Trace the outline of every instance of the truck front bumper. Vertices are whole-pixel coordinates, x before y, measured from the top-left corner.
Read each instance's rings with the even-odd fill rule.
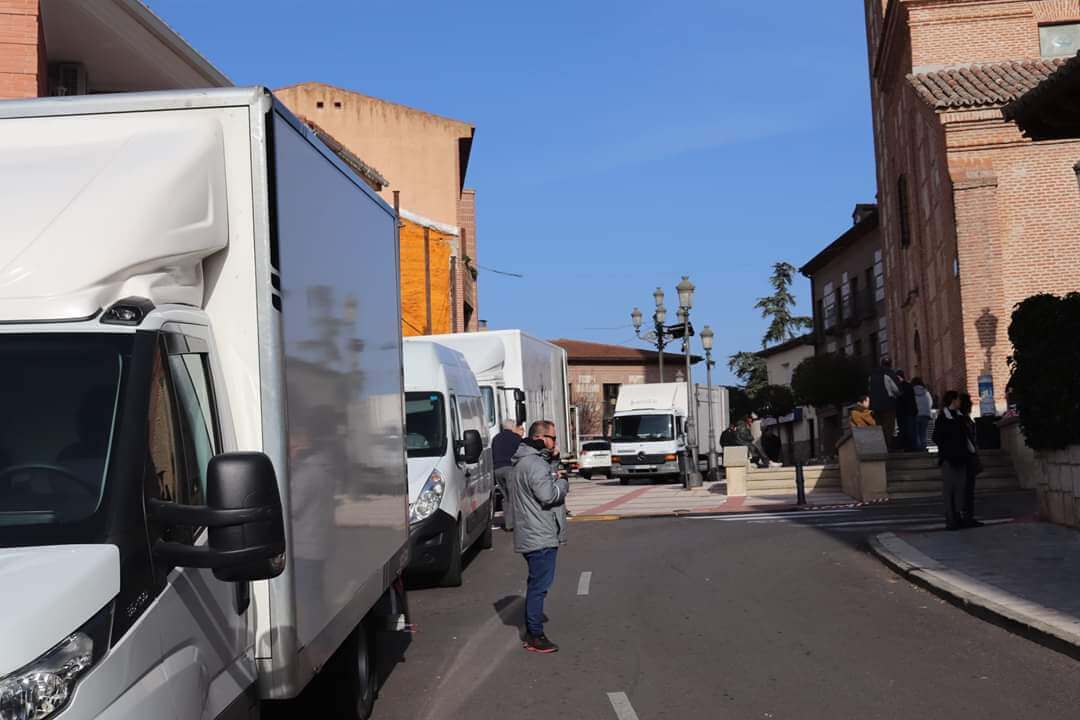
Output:
[[[445,572],[449,567],[453,543],[457,530],[455,518],[438,509],[432,516],[411,526],[409,532],[410,548],[409,563],[406,568],[406,572],[416,574],[436,574]]]
[[[628,477],[637,476],[652,477],[678,475],[682,472],[678,461],[667,461],[661,463],[645,464],[612,463],[611,472],[614,477]]]

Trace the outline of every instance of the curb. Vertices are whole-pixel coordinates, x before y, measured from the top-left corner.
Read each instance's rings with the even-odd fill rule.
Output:
[[[994,601],[972,587],[964,587],[963,580],[968,577],[971,586],[985,585],[959,572],[949,571],[946,566],[924,555],[892,533],[883,533],[869,538],[870,549],[885,565],[910,581],[975,616],[1067,656],[1080,660],[1080,634],[1048,623],[1030,614]],[[889,544],[902,544],[911,550],[907,558],[897,549],[890,549]]]
[[[719,515],[728,516],[751,515],[766,513],[798,513],[812,508],[813,506],[782,505],[780,506],[757,509],[750,509],[726,510],[722,509],[702,510],[680,510],[646,513],[573,515],[569,518],[569,522],[586,522],[670,518],[714,517]]]

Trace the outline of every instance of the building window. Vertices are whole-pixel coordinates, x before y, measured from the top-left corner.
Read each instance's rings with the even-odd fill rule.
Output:
[[[1043,58],[1051,58],[1076,55],[1080,48],[1080,23],[1071,23],[1043,26],[1039,27],[1041,54]]]
[[[851,289],[849,283],[849,278],[848,273],[842,273],[840,288],[841,297],[840,302],[841,322],[848,322],[852,317],[852,306]]]
[[[863,354],[862,339],[855,339],[853,346],[853,356],[856,358],[861,358]]]
[[[849,320],[857,325],[859,318],[860,303],[859,292],[859,279],[856,273],[849,281],[849,297],[850,313]]]
[[[908,186],[906,176],[902,175],[898,178],[897,187],[898,207],[901,247],[908,247],[911,243],[911,233],[909,213],[910,208],[909,205]]]
[[[887,325],[887,321],[885,317],[879,318],[878,337],[879,345],[878,358],[884,358],[889,357],[889,352],[888,347],[889,337]]]
[[[605,435],[609,434],[609,430],[615,410],[617,399],[621,385],[605,383],[602,387],[603,407],[603,431]]]
[[[831,354],[835,354],[837,351],[837,344],[835,340],[829,340],[826,346],[826,353]]]
[[[955,278],[959,278],[960,272],[959,260],[958,257],[954,257],[953,266],[953,274]]]
[[[873,269],[874,277],[874,297],[876,302],[883,302],[885,299],[885,275],[883,257],[881,250],[876,250],[874,256],[874,265]]]
[[[825,284],[823,293],[824,307],[824,329],[828,331],[836,326],[837,322],[837,316],[836,295],[833,283],[829,282]]]
[[[340,101],[335,101],[333,106],[337,109],[341,109],[342,107],[342,102]]]
[[[848,356],[854,356],[854,342],[853,337],[851,333],[847,333],[845,336],[845,341],[844,354]]]
[[[318,109],[322,109],[324,106],[324,101],[318,101],[316,102],[316,106]]]

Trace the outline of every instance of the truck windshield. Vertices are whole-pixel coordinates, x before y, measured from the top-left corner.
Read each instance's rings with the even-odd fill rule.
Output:
[[[0,423],[0,527],[66,524],[86,519],[98,510],[105,487],[105,477],[113,438],[124,359],[130,351],[130,336],[116,335],[60,334],[0,335],[0,395],[3,399],[3,419]]]
[[[496,413],[494,389],[489,386],[480,386],[483,404],[488,426],[490,427],[496,425]]]
[[[636,415],[615,417],[613,423],[613,442],[669,441],[674,439],[674,427],[672,415],[656,414],[654,415]]]
[[[446,452],[446,426],[443,396],[439,393],[419,392],[406,392],[405,397],[406,423],[406,445],[408,457],[440,457]]]

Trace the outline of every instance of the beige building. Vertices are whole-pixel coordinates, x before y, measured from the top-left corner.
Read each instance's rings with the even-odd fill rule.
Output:
[[[774,424],[778,425],[782,446],[782,459],[785,464],[803,463],[821,455],[818,421],[814,408],[798,406],[792,414],[778,419],[775,423],[770,419],[763,420],[763,428]],[[768,348],[756,354],[765,361],[769,385],[790,386],[795,368],[804,360],[815,355],[814,337],[807,335]]]
[[[378,192],[391,204],[395,190],[400,194],[400,205],[405,215],[422,226],[438,227],[456,239],[452,252],[450,300],[453,309],[453,332],[479,330],[477,282],[476,193],[465,184],[475,129],[473,125],[324,83],[308,82],[279,89],[274,92],[293,112],[317,124],[355,154],[384,174],[388,184]]]
[[[557,339],[550,342],[565,349],[567,353],[571,402],[578,410],[579,433],[583,437],[608,436],[619,390],[623,384],[660,383],[659,353],[652,350],[575,340]],[[664,353],[664,380],[668,382],[685,381],[685,354]],[[702,357],[691,355],[692,363],[700,362]]]

